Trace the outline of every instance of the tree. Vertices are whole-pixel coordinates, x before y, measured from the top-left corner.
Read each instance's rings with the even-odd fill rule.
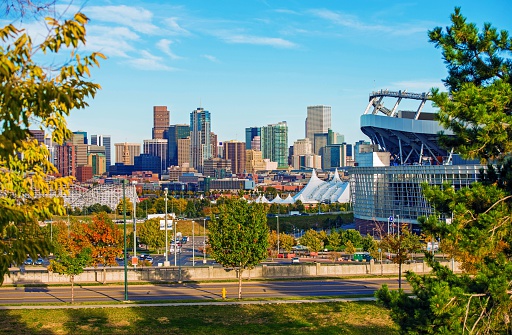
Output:
[[[101,213],[92,217],[92,222],[87,225],[85,231],[85,237],[88,241],[91,249],[92,264],[95,268],[99,265],[103,265],[103,284],[105,284],[106,276],[106,266],[118,265],[115,258],[123,254],[122,245],[123,247],[122,235],[120,230],[105,213]]]
[[[362,242],[362,237],[359,231],[358,231],[354,229],[348,229],[343,231],[342,238],[342,243],[346,245],[346,242],[350,240],[355,246],[359,246]]]
[[[153,219],[149,219],[142,223],[137,225],[137,235],[141,242],[141,243],[145,244],[150,248],[156,248],[159,254],[161,248],[165,247],[165,231],[160,230],[160,218],[155,218]],[[165,252],[169,252],[166,249]]]
[[[100,86],[83,79],[89,75],[89,68],[98,64],[97,59],[105,56],[96,53],[83,57],[76,50],[85,43],[85,25],[88,19],[82,14],[76,14],[73,19],[60,23],[53,19],[46,19],[51,29],[45,39],[40,44],[34,44],[30,36],[12,25],[8,25],[0,30],[0,38],[2,42],[0,49],[0,120],[0,194],[0,231],[12,227],[19,232],[15,237],[11,233],[9,241],[1,239],[0,244],[0,283],[8,270],[8,265],[12,263],[21,264],[28,254],[35,257],[38,253],[44,256],[48,255],[50,246],[43,236],[35,234],[24,236],[33,224],[49,219],[54,215],[64,215],[65,210],[62,198],[49,196],[53,192],[58,193],[66,190],[71,181],[69,177],[59,178],[49,177],[58,173],[51,161],[48,149],[31,136],[30,129],[50,130],[54,143],[61,144],[72,135],[66,126],[65,117],[74,109],[80,109],[87,106],[86,100],[94,96]],[[52,57],[68,49],[71,53],[71,57],[63,66],[50,69],[40,65],[35,61],[43,59],[42,54]]]
[[[126,200],[126,213],[127,217],[131,217],[132,215],[133,209],[133,205],[130,199],[129,198],[125,198]],[[120,215],[124,215],[124,199],[121,199],[119,203],[116,208],[117,214]]]
[[[337,231],[331,231],[331,233],[327,236],[328,242],[333,251],[339,251],[341,247],[342,243],[341,242],[341,234]]]
[[[268,240],[269,231],[267,224],[266,210],[261,204],[253,203],[248,203],[244,200],[236,199],[231,199],[219,206],[219,218],[213,217],[208,226],[209,230],[208,237],[211,249],[211,253],[214,259],[225,267],[234,267],[238,272],[239,283],[238,290],[238,298],[240,299],[242,295],[242,274],[245,269],[251,268],[258,264],[263,260],[267,258],[269,245]]]
[[[445,145],[460,153],[466,158],[477,158],[484,162],[494,162],[498,165],[482,172],[481,181],[466,188],[457,189],[447,184],[435,188],[423,184],[425,197],[435,209],[434,215],[419,219],[424,233],[434,238],[441,238],[446,252],[461,264],[466,273],[458,275],[435,261],[432,255],[426,254],[426,260],[433,269],[431,275],[419,275],[409,272],[406,276],[412,288],[415,298],[408,297],[401,291],[389,291],[386,286],[377,292],[378,299],[392,310],[392,316],[405,334],[509,334],[512,329],[510,319],[512,311],[510,284],[512,280],[512,226],[510,222],[512,211],[511,176],[505,170],[510,164],[512,144],[512,77],[512,63],[510,56],[512,42],[507,31],[499,31],[486,23],[481,32],[461,14],[460,8],[456,8],[451,17],[452,24],[444,30],[439,27],[429,32],[430,41],[441,49],[448,69],[448,76],[445,82],[449,92],[443,93],[436,89],[432,90],[434,102],[439,109],[439,122],[455,135],[442,137]]]
[[[286,252],[290,252],[295,244],[295,240],[293,236],[284,233],[280,233],[280,248],[285,250]]]
[[[321,251],[324,245],[322,237],[319,233],[312,229],[309,229],[300,239],[300,243],[308,248],[310,251],[315,252]]]
[[[86,224],[80,223],[75,223],[65,229],[58,229],[58,233],[56,236],[54,246],[54,252],[55,258],[50,260],[50,264],[48,270],[64,275],[69,276],[71,284],[71,302],[74,303],[74,281],[75,277],[83,272],[85,267],[89,265],[92,261],[90,244],[86,239],[84,233],[86,229]]]
[[[350,255],[354,254],[356,251],[356,249],[352,241],[348,240],[345,244],[345,252]]]

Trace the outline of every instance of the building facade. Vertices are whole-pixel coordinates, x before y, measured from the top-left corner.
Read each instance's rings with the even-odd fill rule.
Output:
[[[232,140],[228,141],[223,141],[223,147],[224,159],[231,160],[231,169],[232,173],[238,174],[242,174],[246,172],[246,144],[243,142]]]
[[[190,138],[190,125],[186,124],[177,124],[175,125],[170,125],[168,129],[164,132],[164,138],[168,140],[168,166],[179,166],[178,159],[178,140],[183,139]],[[187,162],[189,160],[187,157]]]
[[[160,158],[160,170],[156,171],[154,170],[150,170],[157,173],[162,174],[166,171],[167,167],[167,139],[152,139],[150,140],[143,140],[143,153],[149,155],[156,156]],[[143,169],[143,171],[147,171],[150,169]]]
[[[208,159],[212,157],[211,130],[211,117],[210,112],[205,110],[202,108],[198,108],[190,113],[190,129],[191,133],[190,154],[190,163],[197,171],[202,172],[203,170],[204,160]]]
[[[261,151],[261,127],[250,127],[245,129],[245,137],[246,149],[249,150],[256,150]],[[257,137],[257,140],[254,139]]]
[[[264,159],[269,159],[270,161],[277,162],[278,169],[284,169],[288,167],[288,129],[286,121],[283,121],[276,124],[270,124],[261,128],[261,149]]]
[[[310,139],[311,142],[314,143],[314,134],[319,133],[327,133],[331,126],[331,107],[323,105],[318,105],[314,106],[307,106],[307,116],[305,124],[305,136]]]
[[[105,147],[105,154],[107,170],[110,165],[112,165],[111,154],[112,153],[111,136],[109,135],[91,135],[91,145],[96,145]]]
[[[153,113],[154,125],[152,131],[152,139],[164,139],[164,132],[169,128],[170,122],[170,113],[166,106],[153,106]]]
[[[123,143],[115,143],[115,163],[123,163],[126,165],[134,165],[134,157],[141,155],[141,145],[137,143],[129,143],[125,142]]]

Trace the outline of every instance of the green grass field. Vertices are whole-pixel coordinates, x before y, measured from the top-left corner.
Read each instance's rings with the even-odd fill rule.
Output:
[[[335,302],[329,303],[271,304],[214,306],[193,306],[145,307],[81,309],[25,310],[0,310],[0,334],[176,334],[209,334],[291,334],[295,335],[306,334],[346,334],[377,335],[398,334],[397,328],[391,320],[388,311],[372,302]]]

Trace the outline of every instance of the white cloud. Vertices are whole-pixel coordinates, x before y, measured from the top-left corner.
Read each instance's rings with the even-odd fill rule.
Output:
[[[156,44],[158,49],[159,49],[167,55],[172,59],[180,59],[183,57],[178,56],[171,51],[170,46],[173,42],[169,40],[165,39],[161,39]]]
[[[164,21],[167,25],[171,33],[182,35],[190,35],[190,32],[184,28],[177,22],[179,18],[175,17],[171,17],[164,20]]]
[[[228,34],[222,34],[221,39],[228,43],[242,44],[263,45],[276,47],[283,48],[291,48],[296,47],[296,44],[287,40],[281,38],[265,37],[246,35],[242,35],[238,34],[234,35]]]
[[[91,19],[91,23],[95,23],[97,21],[111,23],[115,23],[129,27],[135,31],[147,34],[155,34],[159,32],[160,28],[153,24],[152,23],[153,14],[149,11],[140,7],[131,7],[123,5],[118,6],[106,6],[98,7],[100,6],[84,7],[84,13]]]
[[[140,39],[140,37],[129,29],[125,27],[92,26],[89,28],[87,40],[86,49],[90,51],[99,51],[103,53],[108,57],[117,56],[128,57],[127,53],[136,50],[132,44],[132,42]]]
[[[203,55],[202,56],[202,57],[207,59],[213,62],[219,62],[219,60],[214,56],[206,54],[205,54]]]
[[[424,34],[432,25],[432,23],[424,22],[420,22],[396,24],[369,24],[363,21],[356,16],[326,9],[316,9],[308,11],[313,14],[313,15],[325,20],[329,21],[339,26],[363,32],[371,32],[369,33],[379,32],[399,36],[406,36],[420,33]]]
[[[175,71],[176,69],[168,66],[164,63],[162,58],[152,54],[144,50],[140,52],[142,57],[137,58],[133,58],[126,61],[126,63],[138,69],[144,70],[157,71]]]

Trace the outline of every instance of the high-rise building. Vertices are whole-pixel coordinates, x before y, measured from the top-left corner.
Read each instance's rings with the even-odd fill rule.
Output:
[[[331,128],[331,107],[323,105],[319,105],[315,106],[307,106],[307,117],[305,123],[305,133],[306,137],[310,139],[313,144],[314,142],[314,134],[319,133],[327,133],[329,128]]]
[[[246,149],[249,150],[261,150],[260,142],[261,136],[261,127],[250,127],[245,129],[245,137]]]
[[[279,168],[288,168],[288,129],[286,121],[283,121],[276,124],[270,124],[267,126],[261,127],[261,149],[264,159],[269,159],[274,162],[277,162]]]
[[[225,178],[231,175],[233,171],[231,171],[231,162],[229,159],[225,159],[216,157],[204,161],[204,168],[203,175],[206,177],[221,178]]]
[[[167,168],[167,139],[151,139],[149,140],[143,140],[143,150],[144,154],[152,155],[155,156],[160,157],[161,162],[161,166],[160,171],[151,171],[161,174],[165,172]]]
[[[76,156],[75,147],[69,140],[63,144],[55,146],[56,166],[61,176],[76,176]]]
[[[78,135],[81,136],[82,140],[83,140],[82,144],[88,144],[88,137],[87,132],[83,131],[77,131],[73,132],[74,135]]]
[[[266,169],[266,164],[262,157],[262,152],[259,150],[246,150],[246,169],[247,173],[252,174],[256,173],[256,171],[261,171]]]
[[[153,108],[154,126],[152,130],[152,139],[164,139],[164,132],[169,128],[170,122],[170,113],[166,106],[154,106]]]
[[[168,166],[178,166],[178,140],[188,138],[190,137],[190,126],[187,124],[178,124],[176,125],[170,125],[168,129],[164,133],[164,139],[168,139]],[[189,158],[187,158],[188,163]]]
[[[346,166],[346,144],[330,144],[325,146],[323,150],[322,163],[322,168],[326,170],[328,169],[332,169]]]
[[[91,135],[91,145],[96,145],[105,147],[105,154],[106,162],[107,170],[111,164],[112,166],[111,156],[111,152],[112,148],[111,143],[111,136],[109,135]]]
[[[134,158],[140,155],[141,151],[141,145],[137,143],[129,143],[126,142],[122,143],[115,143],[115,163],[122,163],[126,165],[134,165]]]
[[[211,132],[210,135],[211,153],[211,157],[222,157],[222,154],[219,152],[218,137],[214,132]]]
[[[45,131],[43,130],[37,129],[33,129],[35,130],[29,130],[30,134],[36,139],[37,139],[40,144],[43,143],[44,145],[45,141]]]
[[[245,169],[246,161],[246,154],[245,143],[239,141],[232,140],[223,142],[224,154],[223,158],[231,161],[231,169],[232,173],[238,174],[242,174],[246,172],[246,167]]]
[[[293,149],[293,155],[307,155],[312,154],[312,143],[309,138],[304,138],[306,139],[299,139],[294,142]]]
[[[92,167],[92,175],[101,175],[105,173],[106,171],[106,159],[104,154],[100,153],[92,152],[94,153],[89,153],[88,158],[88,165]]]
[[[190,137],[179,139],[178,138],[177,145],[178,149],[177,150],[177,166],[183,167],[185,164],[190,165]]]
[[[202,108],[198,108],[190,114],[191,141],[190,146],[190,160],[191,166],[201,172],[203,172],[203,161],[212,157],[211,136],[211,119],[210,112],[206,111]]]

